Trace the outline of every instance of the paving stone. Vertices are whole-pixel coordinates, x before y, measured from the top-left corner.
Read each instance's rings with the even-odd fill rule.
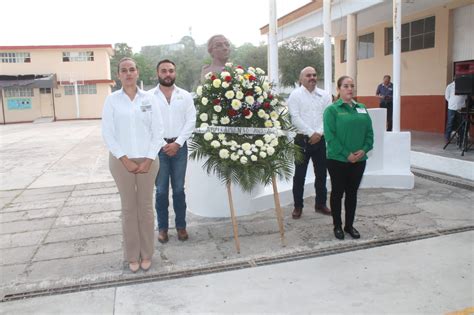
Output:
[[[106,203],[91,204],[87,205],[66,206],[62,208],[61,212],[61,216],[73,215],[80,214],[100,212],[121,211],[121,204],[119,199],[118,201]]]
[[[58,213],[58,208],[46,208],[44,209],[35,209],[23,211],[11,212],[0,212],[0,222],[25,221],[24,220],[38,219],[45,218],[56,217]]]
[[[110,181],[106,182],[92,183],[83,184],[79,184],[75,186],[75,190],[83,190],[98,189],[105,188],[116,187],[116,185],[114,181]]]
[[[118,194],[118,191],[116,187],[106,187],[104,188],[96,188],[90,189],[76,190],[72,192],[71,196],[74,197],[92,196],[97,195],[117,194]]]
[[[82,239],[65,242],[51,243],[46,244],[40,247],[33,259],[33,261],[49,260],[79,256],[83,256],[107,253],[122,250],[122,235],[111,235],[113,236],[108,236],[86,239]]]
[[[0,265],[8,265],[22,263],[28,263],[36,250],[38,246],[23,246],[25,247],[8,248],[4,249],[0,249]]]
[[[112,222],[118,221],[120,220],[121,212],[119,211],[113,211],[109,212],[105,212],[86,214],[79,215],[63,216],[59,217],[55,223],[55,227],[72,226],[79,225],[92,224]]]
[[[14,264],[12,265],[8,265],[6,266],[0,265],[0,282],[2,286],[6,286],[11,285],[17,282],[21,282],[21,278],[26,268],[27,264]],[[2,309],[4,310],[2,304]]]
[[[40,188],[33,188],[25,190],[22,192],[21,196],[31,196],[46,195],[71,192],[74,190],[75,186],[73,185],[65,185],[63,186],[48,187]]]
[[[16,221],[12,222],[0,223],[0,234],[6,234],[23,232],[43,230],[49,229],[53,224],[56,218],[47,218],[45,219],[38,219],[23,221]]]
[[[106,204],[107,203],[115,202],[120,199],[119,195],[112,195],[108,194],[110,195],[98,196],[94,196],[76,197],[72,197],[68,199],[65,205],[66,206],[82,205],[86,205],[102,203]]]
[[[52,208],[61,208],[64,204],[64,200],[55,200],[51,201],[47,200],[43,200],[45,201],[29,202],[15,203],[11,203],[6,207],[5,207],[0,211],[5,212],[10,212],[21,211],[37,209]]]
[[[62,228],[57,228],[51,229],[45,241],[45,243],[61,242],[65,241],[85,239],[110,235],[115,235],[119,234],[122,235],[122,227],[121,222],[117,221],[117,222],[74,226],[70,226]]]
[[[0,198],[13,198],[20,194],[24,190],[0,190]]]
[[[38,231],[30,231],[19,233],[4,234],[0,234],[0,248],[13,248],[23,246],[39,245],[43,240],[45,236],[48,232],[48,230],[40,230]]]
[[[55,193],[39,194],[22,194],[16,197],[12,202],[13,203],[18,203],[33,202],[43,200],[53,201],[57,200],[59,201],[63,201],[63,202],[70,196],[71,192],[53,192]]]

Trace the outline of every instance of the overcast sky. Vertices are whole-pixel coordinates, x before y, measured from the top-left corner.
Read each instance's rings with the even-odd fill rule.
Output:
[[[122,42],[129,44],[137,53],[141,46],[167,44],[176,42],[186,35],[192,35],[198,44],[204,44],[211,35],[222,33],[238,46],[248,41],[256,45],[267,38],[260,35],[260,27],[268,24],[269,14],[269,0],[263,0],[116,0],[77,0],[73,1],[57,0],[1,0],[0,39],[0,46],[23,45],[101,44],[112,44]],[[311,1],[309,0],[277,0],[277,13],[279,17]]]

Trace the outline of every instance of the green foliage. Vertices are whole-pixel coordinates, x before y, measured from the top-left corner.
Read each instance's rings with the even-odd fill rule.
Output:
[[[323,56],[324,48],[323,44],[312,38],[298,37],[298,38],[287,41],[279,48],[279,67],[282,75],[280,81],[283,86],[293,86],[299,79],[300,70],[308,66],[313,66],[320,75],[324,72],[324,61]]]
[[[268,57],[267,56],[267,46],[265,45],[255,46],[249,42],[235,48],[231,54],[230,59],[234,64],[244,66],[242,67],[247,67],[251,66],[260,68],[267,72]]]

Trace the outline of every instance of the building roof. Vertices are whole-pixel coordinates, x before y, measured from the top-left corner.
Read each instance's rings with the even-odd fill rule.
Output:
[[[86,44],[82,45],[41,45],[19,46],[0,46],[0,51],[26,50],[40,50],[67,49],[105,49],[109,51],[109,54],[113,55],[113,46],[110,44]]]

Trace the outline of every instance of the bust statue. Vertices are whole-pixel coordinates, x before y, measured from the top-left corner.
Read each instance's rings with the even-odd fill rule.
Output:
[[[230,52],[230,44],[228,40],[225,36],[218,34],[220,35],[215,35],[210,38],[207,43],[208,51],[212,58],[211,64],[203,66],[201,73],[201,79],[203,82],[205,74],[212,72],[221,72],[225,64],[228,60]]]

